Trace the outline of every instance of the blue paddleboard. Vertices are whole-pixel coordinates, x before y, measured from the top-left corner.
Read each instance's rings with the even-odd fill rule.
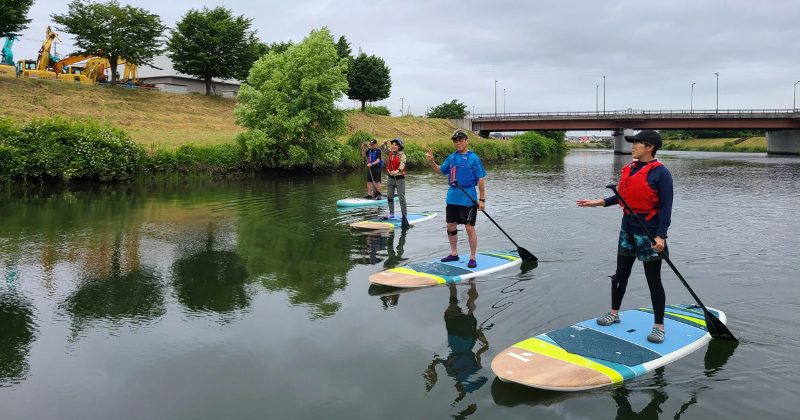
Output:
[[[446,262],[441,262],[439,258],[426,262],[409,264],[405,266],[394,268],[376,273],[369,277],[370,283],[386,286],[405,288],[411,288],[437,285],[442,284],[458,283],[468,279],[493,273],[521,264],[522,260],[516,250],[502,250],[498,251],[477,252],[476,257],[477,267],[473,268],[467,267],[470,254],[461,254],[458,261]]]
[[[349,198],[336,201],[337,206],[344,207],[354,207],[375,205],[384,204],[388,204],[388,199],[384,199],[378,200],[366,198]],[[393,201],[398,201],[400,197],[395,196]]]

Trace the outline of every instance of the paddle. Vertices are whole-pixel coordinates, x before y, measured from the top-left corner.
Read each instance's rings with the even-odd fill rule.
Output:
[[[523,261],[538,261],[537,257],[527,250],[519,246],[494,220],[490,215],[483,210],[483,212],[498,229],[517,247],[517,251]],[[470,200],[477,206],[479,206],[477,202],[459,185],[457,181],[454,181],[454,185],[461,189]]]
[[[736,342],[738,341],[721,321],[721,320],[711,313],[708,310],[667,256],[662,252],[658,252],[661,256],[668,264],[682,283],[692,296],[704,312],[707,330],[713,338]],[[655,243],[655,239],[646,228],[636,213],[634,213],[627,203],[618,192],[616,184],[610,184],[605,187],[612,190],[629,213],[637,222],[641,228],[652,242]]]

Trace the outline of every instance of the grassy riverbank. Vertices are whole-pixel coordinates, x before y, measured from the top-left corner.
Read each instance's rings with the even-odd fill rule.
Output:
[[[154,175],[200,173],[213,174],[244,173],[273,167],[250,159],[233,137],[244,129],[236,125],[233,111],[236,101],[232,99],[194,95],[180,95],[138,90],[35,80],[3,79],[0,85],[0,101],[13,105],[0,110],[0,156],[0,180],[37,179],[60,180],[95,179],[107,181],[122,181]],[[431,147],[438,162],[453,151],[449,138],[456,127],[447,120],[412,117],[388,117],[356,113],[348,116],[347,130],[338,137],[331,152],[339,156],[333,163],[298,169],[318,171],[349,170],[362,167],[359,145],[363,137],[387,140],[399,137],[405,140],[409,167],[426,166],[425,153]],[[480,138],[473,132],[470,136],[470,147],[486,162],[523,158],[537,158],[560,152],[564,148],[563,143],[532,134],[512,141]]]
[[[704,139],[664,140],[663,150],[700,151],[748,152],[767,152],[766,137],[751,137],[749,138],[728,138]],[[608,148],[613,148],[613,144],[609,147],[604,143],[567,143],[566,147],[571,149],[590,148],[604,149]]]

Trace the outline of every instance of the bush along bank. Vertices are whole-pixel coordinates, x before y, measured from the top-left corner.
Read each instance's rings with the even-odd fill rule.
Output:
[[[693,151],[729,152],[754,152],[767,153],[767,147],[763,146],[741,146],[732,141],[728,141],[721,145],[702,146],[694,145],[690,146],[680,143],[680,141],[676,141],[664,144],[662,148],[664,150]]]
[[[250,173],[260,170],[284,169],[318,172],[355,170],[363,167],[360,145],[374,137],[365,131],[356,131],[342,143],[331,138],[323,138],[303,148],[290,148],[285,154],[279,153],[271,139],[257,130],[250,130],[237,136],[236,143],[209,146],[183,145],[174,150],[157,149],[148,151],[132,141],[125,130],[93,121],[60,118],[38,119],[22,125],[9,118],[0,117],[0,181],[70,182],[79,180],[109,182],[125,182],[135,179],[181,174],[207,174],[216,175]],[[470,140],[470,148],[486,162],[501,161],[517,158],[538,158],[556,154],[566,149],[564,142],[543,137],[535,133],[527,133],[508,141],[476,138]],[[427,168],[426,151],[430,147],[438,163],[454,152],[452,143],[446,139],[425,146],[406,141],[407,164],[409,168]]]

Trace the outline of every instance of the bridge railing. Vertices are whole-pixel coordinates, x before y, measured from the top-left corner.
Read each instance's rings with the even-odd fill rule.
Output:
[[[475,114],[471,115],[471,119],[499,119],[522,118],[558,118],[581,117],[591,117],[604,118],[624,116],[661,116],[665,115],[676,116],[699,116],[719,115],[732,116],[736,115],[747,116],[784,116],[788,114],[800,113],[800,110],[786,109],[744,109],[712,110],[640,110],[628,109],[626,110],[603,111],[553,112],[504,113],[493,113]]]

